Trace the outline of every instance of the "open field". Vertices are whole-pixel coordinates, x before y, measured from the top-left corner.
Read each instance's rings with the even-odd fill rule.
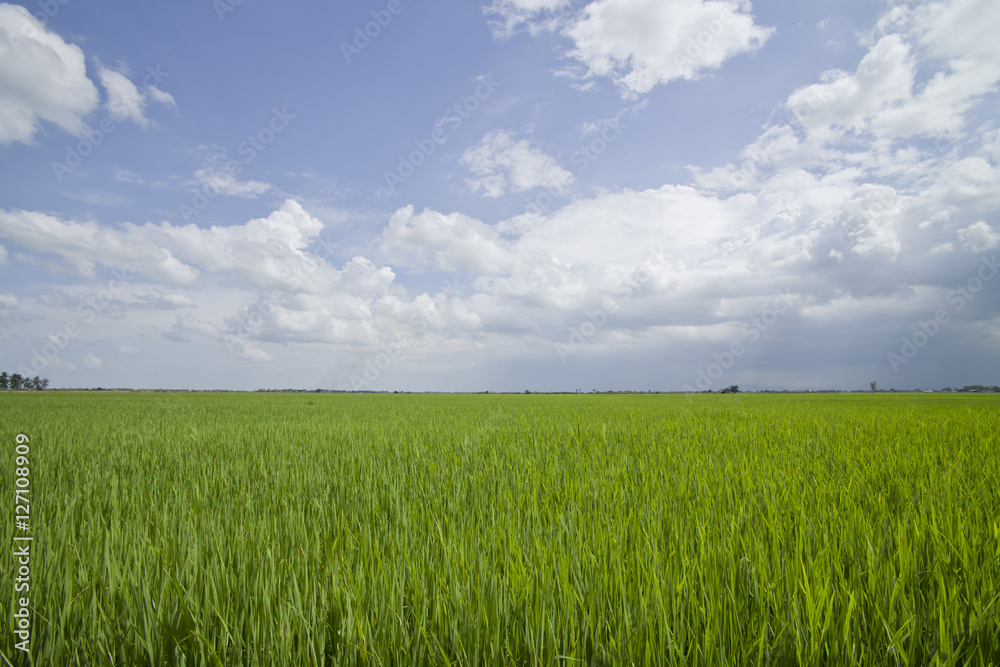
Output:
[[[1000,397],[993,395],[629,396],[494,396],[183,394],[70,394],[0,393],[4,498],[0,652],[10,664],[29,664],[15,647],[14,538],[15,436],[30,436],[32,657],[38,665],[426,665],[657,665],[999,665],[1000,649]]]

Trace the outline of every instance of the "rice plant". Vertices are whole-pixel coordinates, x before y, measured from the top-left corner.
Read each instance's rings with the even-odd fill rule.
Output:
[[[5,500],[14,497],[13,444],[16,433],[30,434],[32,445],[32,632],[30,660],[14,647],[13,515],[3,523],[0,657],[17,665],[1000,665],[1000,412],[997,397],[982,395],[492,396],[195,394],[49,394],[0,394],[0,423],[7,461],[0,483]]]

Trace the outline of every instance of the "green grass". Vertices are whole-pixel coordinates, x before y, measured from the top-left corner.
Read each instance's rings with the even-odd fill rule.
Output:
[[[27,664],[13,646],[14,437],[20,431],[31,435],[33,661],[38,665],[1000,665],[1000,397],[987,395],[635,396],[492,396],[0,393],[0,427],[6,460],[0,486],[10,517],[1,521],[0,655],[12,664]]]

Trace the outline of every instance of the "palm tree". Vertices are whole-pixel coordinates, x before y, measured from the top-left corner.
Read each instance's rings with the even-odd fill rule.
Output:
[[[45,378],[44,377],[41,381],[40,388],[42,390],[46,390],[49,385],[49,379]]]
[[[9,389],[9,377],[7,372],[0,372],[0,389],[4,390]]]
[[[16,373],[10,376],[9,385],[10,383],[10,389],[14,390],[18,390],[22,388],[23,380],[22,376]]]
[[[29,388],[37,391],[41,389],[41,381],[40,377],[36,375],[29,380]]]

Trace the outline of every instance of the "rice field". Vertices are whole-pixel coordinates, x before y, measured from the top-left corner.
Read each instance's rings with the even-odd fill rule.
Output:
[[[7,665],[1000,665],[1000,396],[990,395],[483,396],[2,392],[0,396],[0,431],[4,444],[2,549],[0,654]],[[32,658],[15,648],[15,439],[19,432],[30,436]]]

